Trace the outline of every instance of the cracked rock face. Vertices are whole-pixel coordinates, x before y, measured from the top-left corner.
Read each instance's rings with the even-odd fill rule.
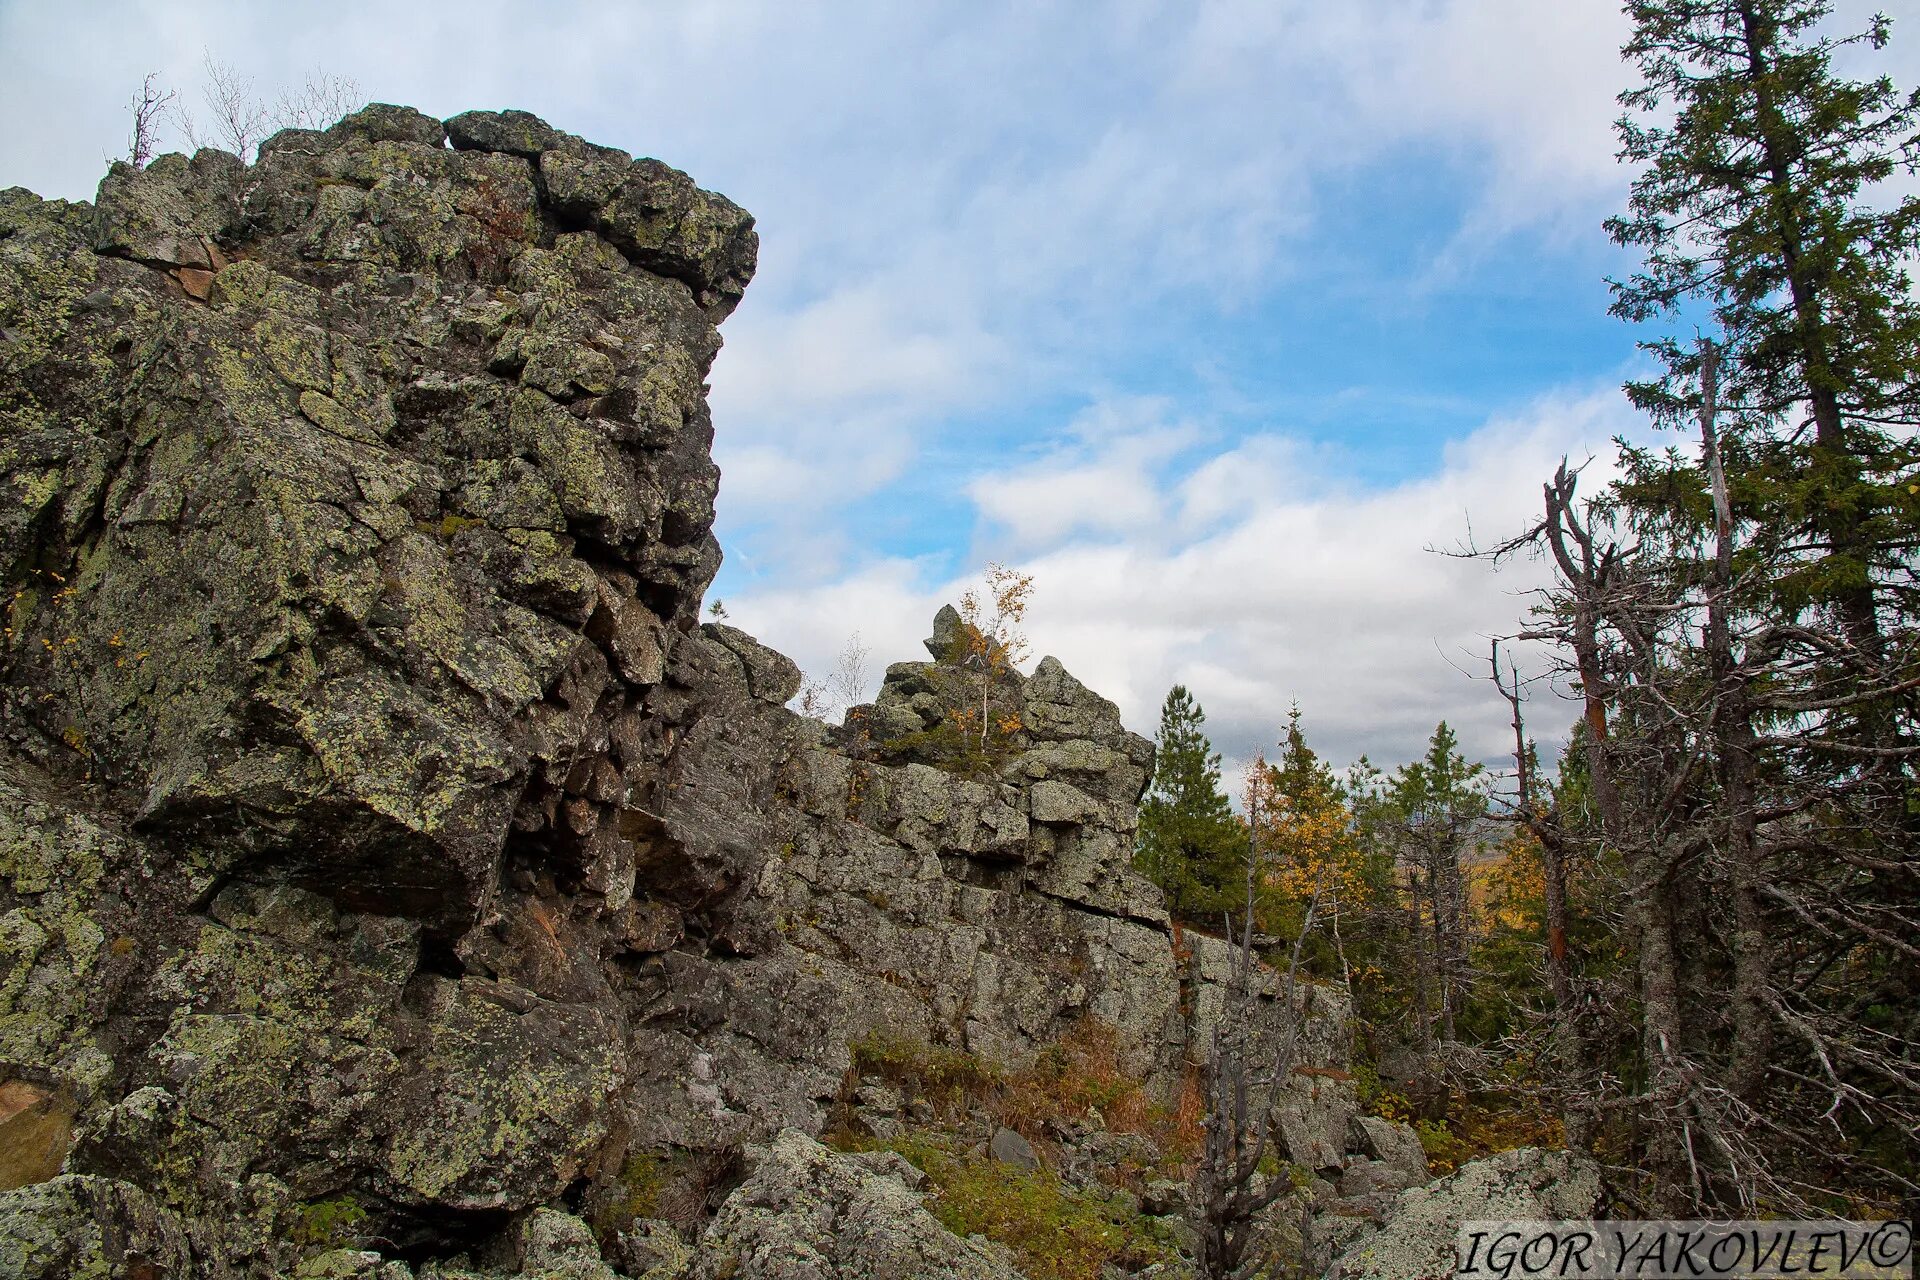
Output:
[[[490,1235],[594,1173],[627,1140],[636,1029],[661,1001],[638,971],[684,939],[743,879],[764,842],[764,792],[783,745],[793,668],[744,636],[696,627],[702,592],[718,566],[705,375],[754,264],[752,219],[666,166],[581,142],[525,116],[470,114],[448,126],[405,108],[371,106],[323,132],[285,131],[249,167],[218,151],[112,168],[91,207],[0,193],[0,913],[0,1080],[78,1113],[51,1161],[74,1177],[3,1212],[96,1217],[106,1248],[130,1247],[165,1274],[178,1239],[210,1274],[271,1272],[321,1205],[424,1257]]]
[[[936,622],[935,662],[897,664],[876,702],[835,730],[794,715],[795,665],[739,630],[697,620],[718,560],[705,378],[755,262],[752,219],[671,168],[566,136],[527,114],[470,112],[446,121],[374,105],[325,130],[279,133],[251,167],[218,151],[112,168],[92,206],[0,191],[0,1137],[0,1276],[427,1277],[640,1275],[677,1247],[667,1226],[629,1250],[646,1171],[663,1167],[763,1275],[788,1275],[761,1246],[781,1214],[853,1202],[873,1230],[816,1250],[907,1248],[970,1274],[1001,1275],[999,1262],[941,1234],[898,1180],[809,1146],[864,1034],[909,1034],[1019,1065],[1081,1018],[1112,1023],[1136,1073],[1170,1097],[1218,1005],[1218,959],[1203,946],[1177,956],[1161,895],[1130,868],[1136,802],[1152,770],[1152,747],[1051,658],[984,689],[995,728],[977,743],[949,729],[984,693],[952,649],[958,615]],[[681,1261],[724,1273],[705,1244]]]
[[[540,828],[591,863],[608,838],[565,809],[568,791],[622,789],[631,779],[571,780],[582,759],[604,753],[608,705],[661,683],[669,628],[686,628],[720,559],[710,532],[717,476],[701,382],[720,344],[715,329],[751,274],[754,240],[748,216],[672,171],[553,134],[553,154],[607,175],[604,205],[552,195],[534,158],[502,151],[446,149],[440,124],[405,109],[373,107],[322,133],[277,134],[251,170],[217,151],[112,169],[91,212],[8,192],[0,211],[0,286],[9,296],[0,393],[0,464],[6,475],[0,568],[12,585],[4,705],[18,750],[56,774],[106,785],[147,830],[177,832],[205,851],[215,871],[272,864],[346,906],[397,911],[451,932],[492,907],[504,832]]]

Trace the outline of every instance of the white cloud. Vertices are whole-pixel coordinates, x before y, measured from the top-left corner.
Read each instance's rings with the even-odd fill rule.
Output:
[[[754,419],[917,398],[951,400],[964,394],[964,379],[992,359],[992,340],[975,332],[935,333],[909,323],[912,296],[868,286],[837,291],[774,321],[748,313],[744,324],[728,328],[729,359],[716,370],[716,406]]]
[[[1506,708],[1486,685],[1467,678],[1484,670],[1487,636],[1515,631],[1543,569],[1522,561],[1497,574],[1483,561],[1450,558],[1427,549],[1457,547],[1473,528],[1489,540],[1519,531],[1537,511],[1541,484],[1561,458],[1611,457],[1609,438],[1637,427],[1620,393],[1610,388],[1549,396],[1450,445],[1437,472],[1398,485],[1364,492],[1285,470],[1304,450],[1279,436],[1258,437],[1199,464],[1183,479],[1164,479],[1156,499],[1163,510],[1195,507],[1215,477],[1257,478],[1208,510],[1209,521],[1121,532],[1075,521],[1051,544],[1019,562],[1036,580],[1029,630],[1037,653],[1053,653],[1089,685],[1117,702],[1131,727],[1151,735],[1166,688],[1184,682],[1207,709],[1214,745],[1233,760],[1271,748],[1291,702],[1300,702],[1315,747],[1341,763],[1364,753],[1388,763],[1416,757],[1436,722],[1447,718],[1472,754],[1493,759],[1507,750]],[[816,672],[828,668],[849,631],[859,630],[879,664],[919,656],[916,642],[939,603],[956,597],[964,582],[927,583],[907,561],[874,562],[825,589],[757,592],[728,603],[742,623]],[[1120,434],[1089,453],[1082,471],[1126,470],[1139,439]],[[1574,713],[1541,695],[1531,730],[1544,740],[1558,739]],[[1604,460],[1588,471],[1589,488],[1605,483]],[[995,492],[1004,479],[987,475],[981,489]]]
[[[1222,521],[1244,516],[1283,497],[1302,491],[1315,475],[1311,451],[1296,439],[1269,433],[1249,436],[1227,451],[1219,453],[1194,468],[1177,486],[1181,529],[1191,532],[1210,530]]]
[[[1057,544],[1072,534],[1134,535],[1151,538],[1164,520],[1166,506],[1159,477],[1169,463],[1198,441],[1199,431],[1191,422],[1167,420],[1172,406],[1160,398],[1103,400],[1072,418],[1043,457],[979,476],[967,484],[967,494],[981,515],[1010,536],[1009,552],[1021,552]]]

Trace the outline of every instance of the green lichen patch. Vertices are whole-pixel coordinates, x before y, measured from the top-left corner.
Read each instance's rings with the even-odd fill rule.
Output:
[[[426,1051],[408,1088],[409,1125],[396,1129],[383,1157],[386,1174],[402,1198],[472,1208],[514,1207],[555,1197],[577,1176],[608,1135],[605,1102],[624,1078],[626,1067],[620,1035],[602,1013],[583,1007],[537,1002],[521,1013],[491,1001],[480,984],[439,982],[431,987]]]

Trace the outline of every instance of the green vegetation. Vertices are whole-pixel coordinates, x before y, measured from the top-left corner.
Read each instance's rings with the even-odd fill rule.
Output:
[[[1760,0],[1707,4],[1697,0],[1642,0],[1630,6],[1636,29],[1624,51],[1644,77],[1622,100],[1634,113],[1619,123],[1623,159],[1639,165],[1627,211],[1606,224],[1615,242],[1644,251],[1640,271],[1614,284],[1613,314],[1632,321],[1681,320],[1685,338],[1667,335],[1643,344],[1663,366],[1659,376],[1626,386],[1633,401],[1661,425],[1690,433],[1699,407],[1702,358],[1692,304],[1706,303],[1718,352],[1725,468],[1751,561],[1768,560],[1763,589],[1789,615],[1811,605],[1830,610],[1851,636],[1884,629],[1875,608],[1902,598],[1884,575],[1908,575],[1920,509],[1912,500],[1913,428],[1920,411],[1920,306],[1909,273],[1920,244],[1920,196],[1870,203],[1877,186],[1914,161],[1920,98],[1902,95],[1886,77],[1854,82],[1834,74],[1833,59],[1886,45],[1892,24],[1878,15],[1864,32],[1843,36],[1824,29],[1825,0]],[[1683,520],[1696,526],[1712,519],[1702,474],[1675,456],[1628,450],[1633,481],[1620,492],[1642,518],[1655,518],[1683,497]]]
[[[312,1202],[302,1206],[296,1211],[296,1221],[289,1235],[292,1242],[304,1250],[318,1252],[355,1245],[360,1241],[360,1230],[368,1216],[366,1209],[352,1196],[343,1196]]]
[[[847,1150],[891,1150],[926,1172],[932,1194],[927,1208],[945,1227],[963,1238],[976,1233],[1010,1248],[1020,1269],[1034,1280],[1097,1280],[1108,1263],[1131,1269],[1178,1260],[1172,1238],[1164,1225],[1140,1213],[1130,1196],[1070,1188],[1048,1169],[1025,1170],[958,1149],[953,1135],[922,1129],[890,1142],[836,1136],[835,1145]]]
[[[961,777],[984,781],[996,779],[1014,755],[1018,746],[1017,725],[1007,729],[992,727],[983,744],[963,716],[956,715],[932,727],[884,739],[875,744],[882,757],[918,760]]]
[[[1107,1130],[1144,1137],[1159,1156],[1153,1166],[1121,1171],[1123,1181],[1138,1182],[1149,1176],[1182,1176],[1201,1143],[1197,1082],[1188,1079],[1178,1105],[1170,1107],[1151,1099],[1141,1082],[1119,1066],[1119,1035],[1113,1027],[1090,1017],[1045,1047],[1030,1066],[1016,1071],[980,1056],[906,1037],[875,1032],[853,1042],[849,1085],[864,1076],[876,1076],[900,1088],[909,1098],[931,1102],[945,1122],[956,1123],[976,1109],[1037,1142],[1044,1142],[1050,1125],[1089,1119],[1095,1112]]]
[[[1184,921],[1216,926],[1221,912],[1239,905],[1248,846],[1245,825],[1233,816],[1227,796],[1221,790],[1220,761],[1203,730],[1206,714],[1184,686],[1172,686],[1163,704],[1156,742],[1155,771],[1151,786],[1141,802],[1135,861],[1139,870],[1167,893],[1169,909]]]
[[[1353,1070],[1364,1111],[1421,1129],[1436,1170],[1512,1146],[1561,1142],[1562,1133],[1539,1089],[1541,1062],[1524,1044],[1552,998],[1538,960],[1545,913],[1540,849],[1532,838],[1492,819],[1490,780],[1481,766],[1465,759],[1449,725],[1436,725],[1424,757],[1387,774],[1362,761],[1341,778],[1314,751],[1297,707],[1283,727],[1274,759],[1257,758],[1250,769],[1246,816],[1227,814],[1237,842],[1232,884],[1215,875],[1216,915],[1184,920],[1187,928],[1219,929],[1218,910],[1245,896],[1245,851],[1250,840],[1258,855],[1255,895],[1256,927],[1276,941],[1271,956],[1283,964],[1313,902],[1315,925],[1300,947],[1304,977],[1344,987],[1355,1004],[1357,1037]],[[1162,742],[1189,759],[1178,771],[1203,780],[1186,791],[1204,797],[1210,776],[1218,777],[1189,694],[1175,687],[1163,713]],[[1468,1086],[1438,1069],[1439,1054],[1448,1045],[1498,1047],[1502,1067]],[[1171,893],[1202,879],[1191,857],[1170,841],[1171,856],[1140,860]],[[1375,1058],[1391,1049],[1413,1078],[1383,1082]],[[1600,946],[1599,929],[1588,921],[1573,933],[1580,944]],[[1188,814],[1204,811],[1205,799],[1183,806]]]
[[[889,1032],[873,1031],[850,1044],[855,1076],[875,1075],[903,1089],[910,1098],[922,1098],[946,1110],[962,1109],[970,1098],[982,1097],[998,1088],[1007,1076],[1002,1068],[977,1056]]]
[[[478,518],[463,516],[456,514],[446,514],[436,521],[427,521],[417,522],[416,526],[421,532],[435,534],[443,538],[452,538],[465,529],[485,525],[486,521]]]
[[[1178,1107],[1159,1105],[1118,1064],[1119,1038],[1115,1029],[1090,1018],[1045,1048],[1029,1067],[1016,1071],[974,1055],[899,1036],[872,1034],[855,1043],[848,1089],[863,1076],[880,1076],[913,1097],[934,1103],[937,1120],[883,1142],[853,1128],[847,1108],[824,1140],[841,1150],[893,1150],[929,1175],[930,1212],[961,1237],[977,1232],[1012,1249],[1023,1271],[1037,1280],[1093,1280],[1106,1262],[1134,1268],[1178,1256],[1166,1224],[1140,1213],[1131,1195],[1153,1177],[1187,1178],[1201,1141],[1197,1087],[1191,1080]],[[1049,1136],[1068,1124],[1096,1122],[1113,1132],[1143,1137],[1154,1155],[1144,1163],[1123,1160],[1101,1175],[1109,1186],[1079,1189],[1066,1185],[1048,1165],[1030,1171],[992,1160],[979,1149],[988,1133],[978,1130],[982,1114],[990,1128],[1003,1125],[1025,1134],[1044,1155],[1053,1149]]]
[[[622,1165],[615,1189],[595,1206],[592,1216],[592,1224],[596,1237],[604,1242],[610,1240],[638,1219],[657,1216],[663,1192],[668,1187],[670,1167],[667,1159],[654,1153],[642,1152],[628,1155]]]

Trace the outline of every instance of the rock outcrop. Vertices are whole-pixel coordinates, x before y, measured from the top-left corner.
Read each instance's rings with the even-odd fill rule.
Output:
[[[927,661],[892,665],[876,699],[830,727],[787,709],[802,683],[794,664],[741,631],[699,619],[718,560],[705,377],[755,263],[752,219],[667,166],[580,141],[517,111],[436,119],[374,105],[325,130],[279,133],[251,167],[214,150],[112,168],[91,206],[0,193],[0,1280],[70,1276],[450,1280],[1015,1275],[1004,1249],[951,1235],[924,1209],[919,1171],[892,1154],[837,1154],[816,1142],[837,1109],[880,1141],[925,1118],[881,1080],[850,1075],[853,1045],[888,1036],[1020,1070],[1092,1027],[1151,1096],[1172,1105],[1205,1056],[1231,968],[1225,943],[1178,933],[1130,855],[1153,748],[1051,657],[1019,674],[951,608],[937,616]],[[1425,1251],[1444,1216],[1412,1131],[1357,1114],[1345,1000],[1310,983],[1297,992],[1298,1067],[1279,1108],[1281,1144],[1330,1249],[1385,1225],[1347,1272]],[[1090,1109],[1040,1144],[980,1113],[979,1158],[1127,1202],[1175,1239],[1186,1190],[1162,1174],[1117,1191],[1157,1157]],[[1492,1199],[1538,1177],[1500,1165]]]
[[[469,113],[447,121],[374,105],[325,130],[278,133],[251,167],[216,150],[112,168],[92,206],[0,192],[0,1127],[0,1276],[412,1276],[677,1274],[677,1263],[650,1205],[664,1196],[754,1257],[768,1204],[899,1207],[928,1258],[998,1276],[1003,1262],[926,1228],[889,1175],[813,1148],[861,1035],[905,1034],[1017,1066],[1083,1019],[1112,1024],[1131,1070],[1170,1100],[1213,999],[1207,947],[1177,952],[1160,894],[1130,869],[1135,804],[1151,772],[1151,746],[1051,658],[1023,677],[982,681],[953,648],[959,617],[943,613],[931,661],[893,666],[878,700],[833,729],[787,710],[801,680],[791,661],[699,613],[718,560],[705,376],[755,263],[752,219],[671,168],[572,138],[523,113]],[[840,1250],[893,1248],[892,1220],[859,1241],[815,1241],[828,1275]]]
[[[140,1187],[188,1224],[251,1221],[249,1240],[195,1240],[197,1254],[264,1259],[282,1208],[354,1192],[377,1204],[400,1242],[542,1203],[586,1174],[621,1122],[609,1105],[633,1073],[615,961],[632,940],[637,860],[683,866],[681,906],[700,908],[727,887],[693,867],[731,867],[713,823],[675,798],[676,769],[701,750],[698,707],[667,670],[738,659],[692,624],[720,554],[710,532],[716,479],[702,379],[754,259],[751,219],[676,173],[553,133],[540,153],[447,149],[442,124],[405,109],[372,106],[326,131],[277,134],[251,169],[216,151],[112,169],[93,208],[0,196],[0,569],[7,591],[4,673],[10,1004],[0,1056],[78,1098],[84,1123],[73,1163]],[[656,815],[645,839],[629,834],[637,812]]]

